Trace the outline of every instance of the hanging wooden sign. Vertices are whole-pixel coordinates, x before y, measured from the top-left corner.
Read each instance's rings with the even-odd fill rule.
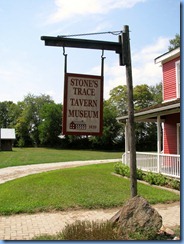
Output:
[[[102,76],[86,75],[83,74],[65,73],[64,97],[63,110],[63,135],[101,135],[102,133],[103,121],[102,123],[103,115],[103,80]]]

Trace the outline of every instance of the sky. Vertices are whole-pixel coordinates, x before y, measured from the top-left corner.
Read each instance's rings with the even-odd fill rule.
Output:
[[[57,47],[45,46],[44,41],[40,40],[41,36],[51,36],[93,33],[116,31],[122,31],[125,25],[129,25],[132,64],[133,86],[141,84],[155,85],[162,81],[162,71],[159,65],[154,64],[154,59],[168,51],[169,40],[174,38],[177,33],[180,34],[180,0],[84,0],[0,0],[0,28],[1,32],[0,45],[0,102],[5,101],[12,101],[16,103],[23,100],[26,95],[31,94],[38,96],[42,94],[49,95],[57,103],[63,103],[64,75],[64,59],[62,47]],[[72,48],[64,48],[68,58],[67,67],[67,72],[74,73],[96,75],[100,75],[101,71],[101,50],[95,50]],[[104,99],[108,99],[110,90],[119,85],[126,85],[125,66],[119,66],[119,56],[113,51],[105,51],[104,82]],[[118,42],[118,35],[106,34],[93,35],[73,38],[79,38]]]

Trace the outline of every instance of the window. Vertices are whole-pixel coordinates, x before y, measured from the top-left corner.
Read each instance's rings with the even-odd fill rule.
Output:
[[[176,92],[177,98],[180,98],[180,61],[178,61],[175,63],[176,71]]]

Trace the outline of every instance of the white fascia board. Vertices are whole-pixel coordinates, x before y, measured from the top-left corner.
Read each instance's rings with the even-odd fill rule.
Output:
[[[169,109],[177,108],[178,107],[178,103],[176,104],[174,104],[163,107],[152,109],[147,111],[143,111],[135,114],[135,117],[138,116],[147,114],[152,113],[158,112],[166,110],[171,110]]]
[[[140,116],[147,115],[154,113],[160,112],[168,110],[173,109],[180,107],[180,103],[175,103],[177,104],[174,104],[158,108],[148,110],[136,113],[134,115],[135,118]],[[117,118],[118,122],[119,121],[123,120],[128,119],[128,115],[120,117]]]
[[[154,62],[155,60],[155,64],[159,64],[160,63],[162,64],[171,60],[175,58],[180,56],[180,47],[179,47],[175,49],[156,58],[155,58]]]

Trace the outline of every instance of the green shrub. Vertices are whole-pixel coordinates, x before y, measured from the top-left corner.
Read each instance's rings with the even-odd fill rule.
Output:
[[[114,169],[115,173],[120,174],[121,173],[122,163],[116,163],[114,167]]]
[[[136,173],[137,175],[137,179],[139,180],[143,180],[143,176],[144,174],[142,170],[141,169],[137,169]]]
[[[115,173],[119,174],[123,176],[130,177],[130,170],[129,166],[126,165],[121,163],[116,163],[114,169],[115,167]]]
[[[150,184],[163,186],[167,184],[167,178],[161,174],[153,173],[154,172],[149,172],[145,174],[144,179],[146,182],[150,183]]]
[[[120,163],[116,163],[114,167],[115,173],[119,174],[123,176],[125,176],[129,178],[130,176],[130,167],[124,164]],[[143,178],[143,171],[141,169],[137,169],[137,179],[142,180]]]
[[[154,185],[167,186],[173,189],[180,190],[180,181],[176,180],[177,179],[172,179],[165,176],[160,173],[161,174],[150,172],[144,172],[140,169],[137,169],[136,173],[137,175],[137,179],[146,181],[147,182],[150,184]],[[114,168],[116,173],[121,175],[123,176],[130,177],[130,170],[129,166],[120,163],[116,163]]]
[[[180,182],[178,180],[174,179],[170,179],[168,183],[169,186],[174,189],[179,190],[180,190]]]
[[[143,179],[150,184],[154,184],[155,180],[154,177],[154,173],[150,172],[149,172],[147,173],[146,173]]]
[[[125,165],[124,164],[123,171],[124,176],[128,177],[129,179],[130,175],[130,170],[129,166]]]
[[[131,240],[137,240],[135,241],[146,240],[155,240],[157,237],[157,232],[154,232],[156,231],[152,229],[148,230],[149,229],[145,230],[143,227],[141,230],[141,228],[133,232],[129,232],[128,234],[128,238]]]
[[[154,179],[155,177],[155,183],[154,181],[155,185],[159,185],[162,186],[166,185],[167,181],[166,177],[159,173],[160,174],[153,174],[155,175]]]

